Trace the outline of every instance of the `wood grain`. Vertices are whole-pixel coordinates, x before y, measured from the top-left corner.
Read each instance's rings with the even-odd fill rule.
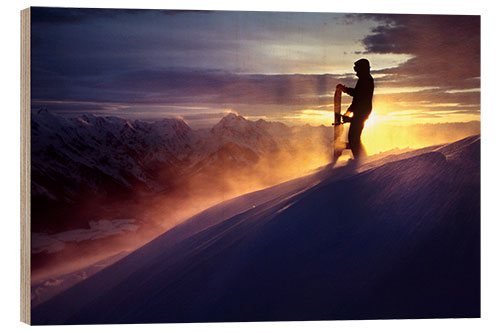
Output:
[[[31,324],[30,287],[30,271],[31,266],[30,255],[30,232],[31,228],[30,221],[30,186],[31,182],[30,169],[30,107],[31,103],[30,86],[30,9],[28,8],[21,11],[21,96],[20,104],[21,108],[20,112],[21,118],[21,178],[21,205],[20,209],[21,223],[21,228],[20,232],[21,238],[21,285],[20,320],[25,323]]]

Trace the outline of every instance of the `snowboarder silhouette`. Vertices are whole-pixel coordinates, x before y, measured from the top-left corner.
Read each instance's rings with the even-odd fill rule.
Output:
[[[370,72],[370,62],[366,59],[359,59],[354,64],[354,69],[358,78],[355,88],[349,88],[342,84],[337,84],[337,88],[353,97],[352,102],[347,111],[352,112],[353,116],[352,117],[342,116],[343,122],[350,122],[350,126],[348,136],[348,148],[350,148],[355,159],[367,155],[361,142],[361,135],[365,122],[368,118],[372,110],[372,100],[374,88],[374,82]]]

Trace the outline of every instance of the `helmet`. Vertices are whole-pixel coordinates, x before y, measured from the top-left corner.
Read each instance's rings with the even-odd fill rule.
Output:
[[[356,69],[361,72],[369,72],[370,70],[370,64],[368,60],[363,58],[358,60],[354,63]]]

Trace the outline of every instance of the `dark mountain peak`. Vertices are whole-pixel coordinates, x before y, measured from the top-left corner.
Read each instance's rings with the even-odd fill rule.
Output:
[[[212,133],[224,133],[228,131],[242,133],[247,131],[254,127],[255,123],[246,119],[243,117],[235,113],[230,113],[223,118],[211,129]]]
[[[237,114],[238,113],[231,112],[222,118],[219,122],[219,124],[222,123],[226,123],[243,122],[248,122],[248,120],[244,118],[244,117]]]

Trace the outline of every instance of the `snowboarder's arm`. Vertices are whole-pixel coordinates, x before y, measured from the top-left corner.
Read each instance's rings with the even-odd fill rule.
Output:
[[[340,84],[339,85],[338,83],[337,88],[339,88],[343,91],[342,92],[346,93],[351,96],[354,96],[355,90],[354,88],[350,88],[345,86],[346,85]]]
[[[351,96],[354,96],[355,92],[355,88],[345,87],[344,88],[344,92]]]

